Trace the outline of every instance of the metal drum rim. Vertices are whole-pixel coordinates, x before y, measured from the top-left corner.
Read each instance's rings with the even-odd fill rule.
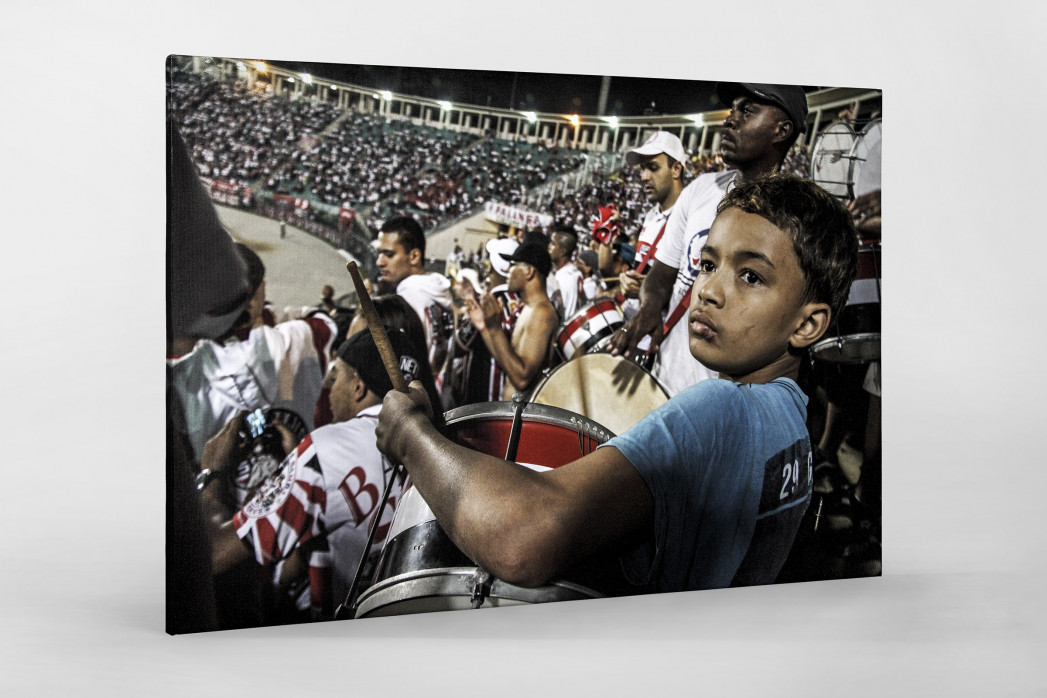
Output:
[[[580,424],[593,432],[592,436],[606,436],[605,442],[616,435],[613,431],[592,419],[566,409],[532,402],[527,402],[523,408],[524,421],[528,421],[556,426],[576,425]],[[471,418],[489,421],[498,419],[511,418],[514,402],[500,401],[460,406],[444,413],[444,421],[449,428]]]
[[[465,594],[455,594],[441,593],[457,585],[468,589],[479,567],[457,567],[430,568],[401,573],[371,586],[361,594],[356,604],[354,617],[359,618],[397,603],[428,598],[470,598]],[[568,592],[567,598],[557,599],[561,601],[607,598],[605,594],[586,586],[566,580],[553,580],[539,587],[521,587],[493,577],[493,582],[485,598],[522,604],[539,604],[538,598],[559,592]],[[430,586],[429,593],[405,595],[404,592],[417,591],[417,587]],[[436,611],[448,609],[432,609]]]

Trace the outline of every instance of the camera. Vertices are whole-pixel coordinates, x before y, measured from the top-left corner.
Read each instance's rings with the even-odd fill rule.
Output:
[[[286,426],[299,441],[304,437],[307,431],[304,421],[294,412],[279,408],[273,408],[267,411],[259,407],[246,416],[247,433],[241,432],[241,460],[236,469],[235,476],[235,486],[239,494],[246,496],[278,468],[286,455],[283,450],[281,432],[274,426],[277,422]]]

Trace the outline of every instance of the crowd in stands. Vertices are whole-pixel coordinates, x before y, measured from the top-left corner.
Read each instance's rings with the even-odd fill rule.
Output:
[[[168,81],[168,111],[175,114],[200,175],[235,184],[253,185],[256,190],[307,198],[330,206],[345,206],[357,210],[372,232],[396,212],[410,212],[427,231],[468,214],[489,201],[522,206],[529,191],[582,166],[587,154],[538,143],[479,136],[349,110],[344,112],[331,103],[307,98],[291,99],[224,83],[176,68]],[[615,203],[625,230],[637,230],[646,206],[638,173],[630,167],[609,174],[593,173],[591,181],[575,193],[552,195],[539,203],[536,211],[576,231],[585,245],[597,206]],[[691,154],[688,173],[690,177],[725,169],[721,155]],[[805,148],[797,144],[784,161],[782,170],[806,177],[809,167]]]
[[[307,99],[290,100],[277,96],[265,96],[260,93],[220,83],[204,81],[196,85],[180,85],[171,95],[177,113],[182,115],[180,126],[201,176],[221,179],[234,184],[245,184],[259,179],[272,187],[288,164],[301,157],[305,147],[338,116],[339,111],[334,105]]]
[[[457,218],[490,200],[518,204],[527,190],[581,165],[584,155],[576,151],[563,150],[540,143],[513,142],[398,121],[350,110],[344,113],[331,103],[306,99],[286,99],[181,71],[173,74],[168,86],[169,111],[175,114],[201,175],[237,184],[254,184],[262,191],[305,197],[330,205],[372,210],[376,230],[391,208],[412,211],[427,229]]]

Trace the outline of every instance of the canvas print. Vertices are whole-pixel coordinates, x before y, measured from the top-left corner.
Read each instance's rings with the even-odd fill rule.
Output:
[[[882,94],[873,88],[509,72],[172,55],[166,60],[167,274],[167,631],[177,633],[831,579],[880,575],[880,194]]]

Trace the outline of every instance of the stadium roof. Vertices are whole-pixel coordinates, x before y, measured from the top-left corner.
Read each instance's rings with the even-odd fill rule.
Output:
[[[396,93],[485,107],[555,113],[569,113],[597,115],[603,76],[386,66],[277,61],[266,61],[274,66],[319,77]],[[714,95],[715,82],[687,80],[612,76],[604,115],[631,116],[695,113],[723,108]],[[806,92],[822,89],[817,86],[803,86]]]

